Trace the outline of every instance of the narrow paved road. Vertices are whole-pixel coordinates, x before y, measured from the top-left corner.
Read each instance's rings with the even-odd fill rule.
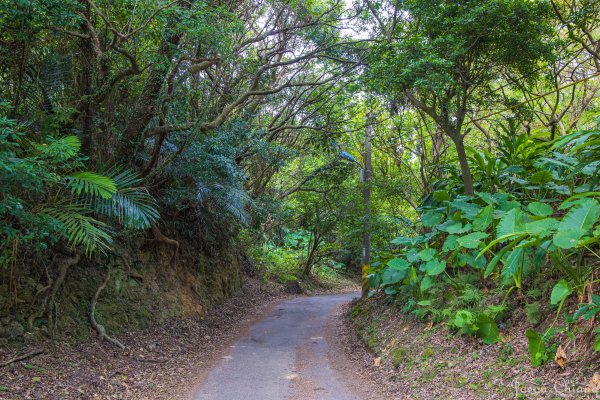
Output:
[[[325,339],[325,327],[328,316],[338,305],[351,301],[355,294],[336,295],[300,298],[287,301],[276,307],[272,313],[251,328],[248,334],[237,342],[228,356],[211,372],[195,394],[194,400],[308,400],[312,399],[325,400],[359,400],[344,384],[331,367],[327,355],[327,344]]]

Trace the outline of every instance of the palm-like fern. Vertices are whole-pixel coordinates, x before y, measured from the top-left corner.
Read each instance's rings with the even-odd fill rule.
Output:
[[[43,207],[43,212],[58,221],[62,226],[65,237],[72,246],[85,246],[86,254],[91,255],[94,251],[108,251],[112,243],[112,230],[110,225],[97,219],[95,216],[102,216],[115,219],[126,228],[133,229],[146,229],[154,222],[158,220],[159,216],[154,199],[142,185],[142,179],[133,172],[128,170],[113,168],[105,174],[87,171],[77,171],[66,174],[58,184],[68,191],[69,195]],[[55,147],[65,147],[61,153],[67,159],[75,155],[79,149],[80,141],[72,136],[55,141],[54,146],[47,146],[43,151],[51,151]]]
[[[90,210],[82,205],[74,204],[56,204],[56,205],[45,209],[44,212],[60,222],[64,228],[65,233],[65,237],[73,247],[82,245],[88,255],[92,254],[96,250],[103,252],[109,250],[112,243],[112,238],[110,230],[110,226],[90,216]]]
[[[94,204],[94,208],[98,213],[115,218],[124,226],[131,229],[145,229],[150,227],[152,223],[159,219],[159,214],[156,208],[156,203],[154,199],[142,185],[142,179],[136,174],[129,170],[113,169],[107,172],[107,175],[116,186],[116,190],[111,197],[98,199]]]
[[[94,172],[84,171],[82,172],[76,172],[71,174],[66,177],[66,185],[71,191],[71,193],[77,196],[90,196],[105,199],[111,199],[117,192],[117,187],[111,178]]]
[[[244,190],[228,185],[223,185],[214,183],[206,184],[201,182],[197,184],[197,200],[202,203],[208,200],[212,201],[216,206],[243,225],[248,225],[250,221],[250,216],[247,208],[252,204],[252,200]]]

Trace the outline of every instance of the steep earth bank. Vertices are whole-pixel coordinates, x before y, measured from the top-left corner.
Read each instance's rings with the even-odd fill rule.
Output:
[[[74,343],[58,340],[37,341],[35,345],[23,346],[23,351],[39,348],[45,350],[42,354],[12,364],[0,369],[0,399],[45,399],[49,400],[86,399],[187,399],[206,370],[221,358],[221,353],[255,320],[270,308],[274,302],[286,296],[280,288],[243,276],[241,288],[225,303],[210,308],[207,312],[195,313],[186,318],[174,317],[141,331],[124,333],[115,337],[127,347],[124,351],[95,336],[85,341]],[[0,354],[2,361],[14,355],[15,347],[3,349]]]
[[[574,358],[574,349],[566,349],[568,361],[566,368],[562,369],[553,360],[536,369],[530,365],[524,322],[517,322],[502,333],[503,341],[494,345],[485,345],[473,337],[456,337],[441,325],[429,326],[403,313],[400,306],[387,304],[385,298],[377,297],[342,307],[332,322],[331,335],[337,347],[343,349],[348,361],[354,368],[340,367],[341,371],[351,378],[352,374],[369,377],[371,389],[387,399],[470,399],[598,399],[600,395],[600,360],[598,355],[584,358]]]
[[[120,237],[109,254],[97,254],[90,258],[66,248],[57,247],[39,255],[21,254],[19,265],[10,271],[4,271],[0,279],[0,345],[26,345],[44,338],[64,338],[74,342],[84,340],[96,334],[89,323],[92,300],[97,297],[94,316],[110,335],[147,328],[173,317],[203,316],[210,305],[222,303],[240,287],[241,271],[249,263],[233,241],[211,248],[180,239],[176,241],[163,236],[161,241],[149,234],[145,236]]]

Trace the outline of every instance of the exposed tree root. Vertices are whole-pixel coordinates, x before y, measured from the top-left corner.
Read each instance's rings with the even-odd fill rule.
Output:
[[[4,367],[9,365],[15,362],[30,358],[31,357],[38,355],[44,352],[44,349],[36,349],[29,352],[15,357],[4,362],[0,363],[0,367]]]
[[[140,274],[135,271],[132,271],[130,266],[128,262],[124,256],[120,255],[119,256],[123,262],[126,268],[126,272],[127,276],[133,279],[135,279],[141,282],[145,281],[144,280],[144,276]]]
[[[95,311],[97,302],[100,294],[105,288],[111,278],[111,274],[109,270],[102,284],[100,285],[92,299],[91,303],[90,312],[89,316],[91,324],[94,329],[99,335],[100,337],[118,347],[125,350],[125,346],[118,340],[107,335],[104,326],[98,323],[95,318]]]
[[[170,262],[171,264],[175,261],[179,251],[179,242],[173,239],[171,239],[164,235],[155,224],[152,224],[152,232],[155,238],[154,240],[158,242],[163,243],[174,248],[174,252],[171,258]]]
[[[37,311],[29,316],[28,321],[28,330],[33,330],[34,323],[39,318],[45,315],[48,317],[49,325],[48,323],[49,332],[53,332],[54,328],[52,313],[55,306],[55,298],[58,291],[64,282],[68,271],[71,267],[79,263],[81,256],[81,252],[77,251],[67,258],[55,261],[60,265],[57,278],[53,280],[48,276],[49,281],[47,286],[40,293],[50,290],[49,295],[44,298],[40,307]],[[54,258],[52,263],[54,263]]]
[[[127,274],[127,276],[131,278],[139,281],[142,282],[144,281],[144,276],[134,271],[129,271]]]

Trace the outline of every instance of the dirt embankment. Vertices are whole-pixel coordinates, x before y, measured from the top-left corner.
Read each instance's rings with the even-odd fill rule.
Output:
[[[0,366],[0,399],[135,399],[174,398],[173,389],[185,389],[199,369],[228,338],[237,334],[247,319],[260,312],[271,299],[280,295],[279,286],[274,290],[259,282],[251,264],[243,252],[230,242],[211,248],[180,237],[176,253],[172,247],[145,236],[122,237],[111,253],[90,258],[78,255],[66,256],[61,252],[48,253],[47,258],[24,264],[12,278],[16,283],[12,286],[0,279],[0,365],[30,352],[42,353]],[[98,332],[104,332],[116,341],[101,340]],[[123,351],[113,344],[120,342],[126,346]]]
[[[570,360],[564,370],[552,361],[538,368],[531,367],[525,334],[526,327],[522,324],[516,324],[502,333],[503,341],[494,345],[485,345],[473,337],[456,337],[442,325],[429,326],[405,314],[396,306],[384,304],[385,299],[375,298],[341,309],[331,324],[331,339],[337,348],[342,350],[347,361],[333,363],[351,383],[353,375],[367,376],[374,399],[469,399],[600,399],[600,364],[598,356]],[[572,355],[567,349],[567,358]]]
[[[97,335],[90,323],[90,313],[93,307],[95,321],[104,327],[109,335],[146,329],[171,318],[203,315],[209,306],[221,303],[232,295],[239,287],[246,259],[236,246],[228,243],[218,248],[207,248],[186,240],[180,240],[177,252],[171,247],[144,236],[122,237],[109,254],[96,254],[90,258],[66,248],[59,247],[35,257],[24,254],[18,267],[9,274],[0,274],[0,352],[3,347],[26,346],[49,337],[79,342]]]
[[[37,342],[36,348],[44,348],[44,353],[0,369],[0,399],[45,399],[49,400],[86,399],[170,399],[188,398],[198,381],[214,362],[220,359],[224,350],[257,318],[269,309],[272,304],[286,296],[281,290],[254,279],[243,278],[243,286],[233,297],[224,303],[211,309],[203,316],[198,314],[185,318],[173,318],[142,331],[116,336],[127,347],[124,351],[96,337],[76,345],[58,341]],[[13,356],[14,349],[5,348],[0,353],[1,361]]]

